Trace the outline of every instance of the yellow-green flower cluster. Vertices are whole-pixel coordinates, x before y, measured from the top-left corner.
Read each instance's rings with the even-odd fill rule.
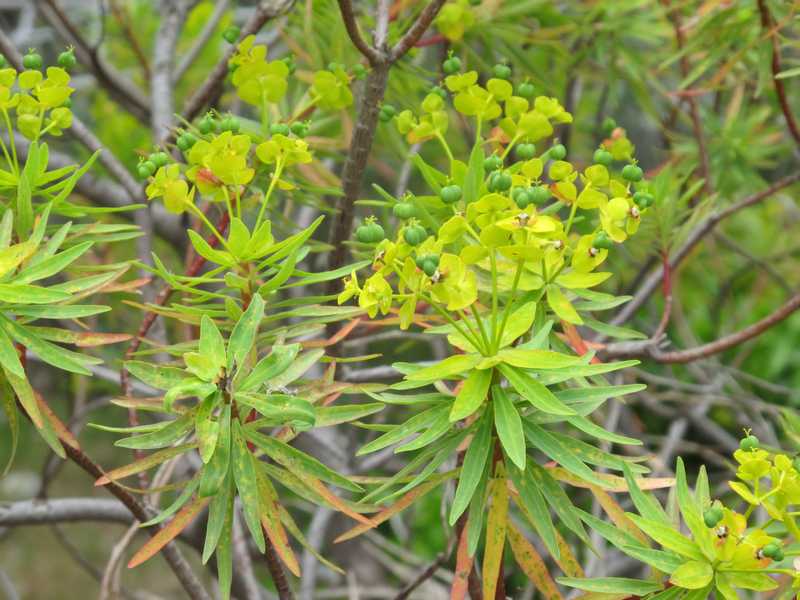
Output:
[[[6,113],[12,109],[16,110],[18,130],[28,139],[35,140],[45,133],[57,136],[72,125],[72,112],[66,105],[74,91],[69,85],[70,77],[66,70],[59,67],[48,67],[45,74],[38,70],[26,70],[19,74],[12,68],[0,69],[0,106]],[[19,91],[12,90],[16,82]]]

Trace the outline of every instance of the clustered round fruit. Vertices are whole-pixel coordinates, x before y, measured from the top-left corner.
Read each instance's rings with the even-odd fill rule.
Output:
[[[380,109],[379,114],[379,120],[382,122],[389,122],[396,115],[396,111],[395,107],[390,104],[383,104]]]
[[[237,42],[241,34],[240,28],[236,26],[230,26],[224,30],[222,36],[228,43],[233,44]]]
[[[41,69],[43,63],[41,55],[37,53],[34,49],[29,49],[29,51],[24,55],[22,60],[24,68],[30,70],[36,70]]]
[[[366,244],[376,244],[385,239],[385,233],[383,227],[378,223],[376,221],[374,217],[368,217],[356,230],[356,237],[359,242]]]
[[[759,449],[760,445],[759,439],[755,435],[749,434],[740,441],[740,449],[746,451],[753,451]]]
[[[705,525],[709,528],[713,528],[717,526],[724,516],[723,508],[718,504],[714,504],[705,510],[703,514],[703,518]]]

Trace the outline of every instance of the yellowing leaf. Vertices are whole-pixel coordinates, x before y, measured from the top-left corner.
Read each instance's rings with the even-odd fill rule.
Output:
[[[488,511],[486,530],[486,539],[482,574],[483,578],[483,598],[494,598],[503,555],[507,527],[508,501],[508,488],[504,477],[492,479],[490,483],[490,492],[491,506]]]
[[[581,318],[570,302],[558,286],[552,284],[547,286],[546,292],[546,296],[548,304],[555,314],[560,318],[570,323],[579,325],[583,323]]]

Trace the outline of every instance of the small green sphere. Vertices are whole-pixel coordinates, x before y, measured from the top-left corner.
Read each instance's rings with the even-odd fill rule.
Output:
[[[452,204],[456,202],[461,199],[462,195],[462,190],[460,186],[454,184],[443,187],[440,192],[440,197],[445,204]]]
[[[536,152],[536,148],[534,144],[530,143],[523,143],[518,145],[516,149],[516,153],[519,158],[523,160],[529,160],[535,157]]]
[[[58,65],[66,70],[73,68],[77,63],[77,62],[73,49],[69,49],[65,51],[60,53],[57,59]]]
[[[28,53],[23,56],[23,66],[27,69],[31,70],[36,69],[40,69],[42,66],[42,57],[37,53],[33,51],[29,51]]]
[[[233,44],[237,42],[241,34],[240,28],[236,26],[230,26],[222,33],[223,37],[228,43]]]
[[[623,178],[628,181],[633,182],[637,182],[642,180],[643,176],[643,172],[641,168],[637,165],[632,164],[628,164],[623,168],[621,173]]]
[[[454,56],[451,56],[443,62],[442,67],[445,74],[451,75],[455,74],[461,70],[461,62],[459,58]]]
[[[602,148],[596,150],[593,156],[593,161],[598,164],[605,166],[609,166],[613,161],[613,155],[608,151]]]
[[[567,153],[566,147],[562,144],[553,145],[549,151],[549,155],[551,159],[558,160],[562,160],[566,157]]]

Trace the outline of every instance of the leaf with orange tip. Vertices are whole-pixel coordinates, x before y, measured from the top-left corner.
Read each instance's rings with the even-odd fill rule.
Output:
[[[77,450],[81,449],[77,439],[66,426],[44,401],[37,391],[36,396],[37,404],[40,412],[43,416],[58,438],[60,440],[67,445]]]
[[[365,524],[359,525],[344,533],[335,539],[335,543],[342,542],[353,538],[384,522],[396,514],[404,510],[410,506],[420,498],[439,485],[444,480],[450,477],[448,474],[440,474],[406,493],[395,503],[372,516],[371,521],[371,527]]]
[[[451,590],[451,600],[465,600],[468,589],[469,577],[472,570],[474,557],[469,555],[468,548],[468,528],[465,523],[460,536],[457,551],[456,565]]]
[[[158,451],[133,462],[129,464],[110,471],[95,481],[95,486],[102,486],[116,480],[125,478],[129,476],[149,469],[189,450],[197,447],[197,443],[190,443]]]
[[[624,510],[608,493],[596,486],[590,486],[590,490],[595,497],[602,508],[617,527],[641,541],[644,546],[649,546],[650,542],[640,529],[627,517]]]
[[[577,477],[560,467],[545,465],[552,476],[558,480],[576,487],[591,489],[592,484],[585,481]],[[637,478],[636,482],[642,490],[649,490],[662,489],[672,487],[675,483],[675,478],[664,478],[651,477],[647,478]],[[604,473],[595,473],[596,477],[603,481],[606,486],[606,491],[615,492],[628,492],[628,485],[624,478]]]
[[[279,518],[281,507],[274,487],[260,468],[257,472],[257,480],[261,509],[260,520],[264,530],[272,545],[284,564],[295,576],[300,577],[300,566],[289,542],[289,538]]]
[[[78,347],[91,347],[118,343],[130,340],[133,336],[128,334],[116,333],[104,333],[89,331],[76,331],[47,327],[42,327],[28,326],[29,330],[44,339],[56,342],[68,344],[72,344]]]
[[[304,348],[313,348],[330,346],[336,344],[345,338],[358,326],[361,321],[361,318],[357,318],[352,320],[346,325],[337,331],[334,335],[327,339],[323,340],[316,340],[306,341],[302,343]]]
[[[183,531],[205,507],[210,501],[211,497],[197,497],[190,503],[180,510],[172,521],[160,530],[134,554],[128,564],[128,568],[133,568],[141,564],[156,554]]]
[[[483,598],[494,598],[503,558],[507,526],[509,493],[505,478],[493,478],[490,483],[490,493],[491,505],[488,511],[486,529],[486,538],[484,554],[482,575],[483,581]]]
[[[304,474],[297,474],[304,483],[323,498],[327,502],[342,513],[367,526],[371,529],[377,525],[374,521],[354,511],[340,498],[332,492],[319,480]]]
[[[563,598],[549,572],[542,558],[526,538],[512,526],[508,526],[507,535],[512,552],[517,563],[525,574],[535,586],[539,593],[547,600],[562,600]]]

